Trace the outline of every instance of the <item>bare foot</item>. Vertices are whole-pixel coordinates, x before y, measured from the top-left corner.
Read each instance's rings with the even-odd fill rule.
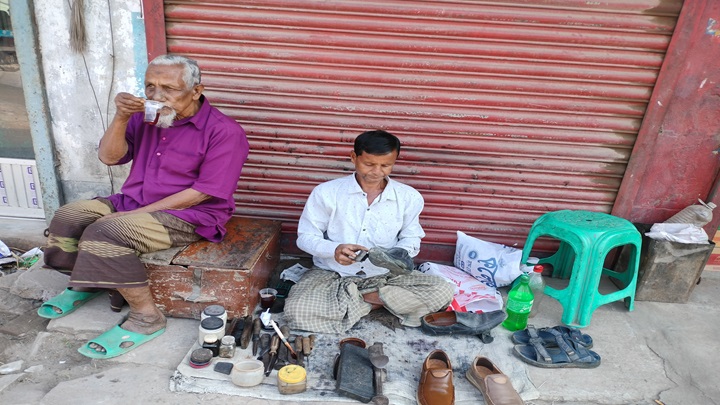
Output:
[[[382,301],[379,296],[379,294],[376,290],[375,292],[370,292],[363,295],[363,297],[364,301],[372,305],[372,310],[376,310],[384,307],[384,303]]]
[[[78,292],[96,292],[100,290],[96,288],[74,287],[68,287],[70,290]],[[52,305],[52,309],[58,314],[63,314],[63,310],[58,307]],[[84,302],[81,300],[77,301],[74,301],[73,304],[75,307],[82,304]]]
[[[130,311],[127,319],[124,323],[120,325],[122,329],[142,334],[151,334],[165,327],[167,322],[165,317],[159,310],[154,314],[150,315],[146,314],[142,314]]]

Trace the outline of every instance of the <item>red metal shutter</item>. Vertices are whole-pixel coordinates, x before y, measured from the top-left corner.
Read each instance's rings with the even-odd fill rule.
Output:
[[[200,61],[207,95],[212,103],[244,125],[250,139],[251,153],[236,194],[237,214],[284,220],[284,233],[291,241],[306,198],[316,184],[351,172],[349,158],[353,137],[366,129],[383,128],[401,137],[404,147],[392,177],[418,188],[427,203],[421,220],[426,232],[424,258],[448,259],[458,230],[506,245],[522,244],[532,222],[542,213],[563,208],[610,212],[683,2],[679,0],[609,0],[598,2],[579,0],[458,1],[364,1],[259,0],[212,2],[164,2],[168,52],[188,55]]]

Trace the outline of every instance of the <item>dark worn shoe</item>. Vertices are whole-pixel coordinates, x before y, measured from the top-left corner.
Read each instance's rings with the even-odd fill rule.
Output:
[[[110,299],[110,307],[113,312],[121,312],[122,309],[127,303],[123,296],[115,289],[113,289],[108,291]]]
[[[424,333],[431,335],[482,335],[499,325],[505,320],[506,316],[505,312],[501,310],[486,312],[481,313],[448,311],[429,314],[421,318],[421,328]]]
[[[417,394],[417,400],[419,405],[453,405],[455,398],[452,367],[449,359],[446,353],[441,350],[433,350],[427,357],[423,364]]]
[[[472,385],[482,392],[486,405],[524,405],[523,401],[513,386],[508,376],[498,369],[496,365],[486,357],[479,356],[476,357],[466,373],[466,377]]]
[[[368,254],[368,258],[373,265],[385,268],[389,270],[391,274],[396,275],[409,274],[414,268],[414,264],[413,260],[405,249],[399,248],[395,248],[387,249],[379,247],[374,247],[369,250]]]

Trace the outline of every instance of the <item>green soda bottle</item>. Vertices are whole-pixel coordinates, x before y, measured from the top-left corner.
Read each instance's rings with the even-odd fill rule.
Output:
[[[527,325],[528,318],[532,308],[534,298],[533,293],[529,285],[529,276],[525,274],[520,276],[520,282],[512,288],[508,294],[508,297],[506,309],[507,317],[502,326],[511,331],[515,331],[525,329]]]

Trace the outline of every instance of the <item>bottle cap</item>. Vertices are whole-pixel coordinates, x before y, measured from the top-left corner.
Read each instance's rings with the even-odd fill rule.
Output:
[[[217,342],[217,336],[213,334],[209,334],[204,337],[204,341],[205,343],[209,343],[211,344]]]
[[[234,344],[235,342],[235,337],[230,335],[225,335],[221,340],[221,344],[226,345]]]
[[[542,273],[543,269],[544,271],[544,266],[540,264],[538,264],[533,267],[533,272],[538,273]]]

